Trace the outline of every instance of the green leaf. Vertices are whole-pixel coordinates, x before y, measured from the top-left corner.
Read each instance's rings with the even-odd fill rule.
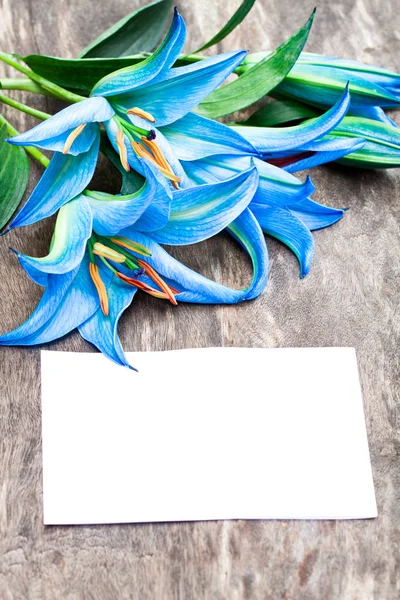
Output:
[[[307,40],[314,16],[315,9],[307,22],[301,29],[286,42],[280,46],[268,57],[248,70],[234,81],[212,92],[199,106],[197,110],[198,113],[209,118],[215,118],[230,114],[251,105],[267,94],[281,82],[292,68],[300,54]]]
[[[120,20],[108,29],[82,51],[78,58],[111,57],[119,57],[137,53],[151,51],[159,42],[167,22],[169,13],[172,6],[172,0],[157,0],[137,10]]]
[[[54,83],[66,88],[66,89],[88,94],[97,82],[105,76],[114,71],[123,68],[136,64],[146,58],[142,55],[138,55],[127,58],[117,58],[69,59],[64,59],[56,57],[37,55],[30,55],[23,57],[24,62],[34,71],[38,74]]]
[[[207,42],[199,48],[192,53],[194,54],[200,52],[220,42],[228,36],[244,19],[250,11],[254,4],[256,0],[243,0],[243,1],[237,10],[222,29],[213,37]]]
[[[286,100],[288,101],[278,101],[270,103],[256,111],[245,123],[246,125],[257,126],[263,126],[268,127],[280,125],[290,122],[302,120],[308,118],[317,117],[320,113],[319,111],[295,101]]]
[[[147,57],[145,54],[138,54],[127,57],[113,58],[69,59],[34,54],[26,56],[19,57],[36,73],[54,83],[74,92],[88,95],[96,83],[105,76],[117,70],[139,63]],[[203,57],[180,57],[173,66],[184,66],[188,64],[202,60]]]
[[[29,162],[25,150],[21,147],[13,146],[5,141],[9,136],[6,123],[0,126],[0,230],[4,227],[10,219],[17,208],[25,192],[28,183],[29,175]]]

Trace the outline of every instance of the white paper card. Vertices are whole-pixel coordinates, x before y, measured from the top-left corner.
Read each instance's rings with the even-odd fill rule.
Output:
[[[162,352],[130,353],[128,357],[139,373],[115,365],[99,354],[42,351],[42,395],[44,524],[75,524],[233,519],[307,519],[370,518],[377,514],[355,350],[350,348],[254,349],[230,348],[212,348]]]

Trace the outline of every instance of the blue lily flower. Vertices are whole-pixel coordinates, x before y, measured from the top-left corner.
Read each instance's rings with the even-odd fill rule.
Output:
[[[137,64],[110,74],[95,85],[90,98],[67,108],[25,133],[10,139],[10,143],[18,145],[28,145],[55,151],[54,155],[47,170],[25,205],[10,224],[9,229],[30,224],[53,214],[62,206],[86,188],[94,172],[99,148],[100,124],[104,125],[125,169],[135,168],[139,173],[144,174],[142,157],[152,164],[152,175],[158,183],[157,197],[165,196],[171,200],[173,189],[178,187],[180,178],[164,155],[158,143],[158,133],[154,126],[167,125],[180,118],[197,106],[212,90],[219,86],[244,58],[246,51],[225,53],[186,67],[171,68],[184,45],[186,33],[185,23],[176,9],[173,21],[165,38],[156,51],[149,57]],[[168,202],[164,197],[161,204]]]
[[[197,303],[235,303],[254,298],[261,293],[266,284],[268,257],[264,238],[261,229],[250,211],[246,208],[255,192],[258,181],[256,168],[251,167],[248,171],[226,181],[199,186],[202,191],[202,203],[192,189],[184,190],[172,204],[169,224],[158,232],[158,238],[167,243],[186,244],[202,240],[227,227],[249,254],[253,265],[253,278],[249,287],[243,290],[234,290],[201,276],[170,256],[156,241],[156,233],[143,233],[137,230],[137,224],[125,229],[118,236],[107,237],[92,233],[92,217],[86,205],[91,200],[82,195],[62,207],[58,215],[50,253],[44,259],[17,254],[22,267],[34,281],[45,288],[41,301],[27,321],[12,331],[0,337],[0,345],[36,345],[54,340],[77,328],[82,336],[97,347],[113,361],[124,366],[129,366],[117,334],[119,318],[131,302],[137,291],[141,290],[156,297],[169,300],[174,304],[178,301]],[[210,196],[210,186],[215,194]]]
[[[304,277],[309,272],[314,254],[314,242],[311,231],[329,226],[341,219],[345,211],[324,206],[308,198],[314,192],[314,187],[308,176],[304,183],[285,171],[273,165],[256,158],[231,156],[227,155],[210,157],[184,163],[184,168],[188,177],[196,184],[207,181],[220,181],[232,176],[232,173],[242,171],[253,160],[259,174],[259,184],[256,192],[250,204],[249,208],[265,233],[278,239],[288,246],[295,254],[300,264],[300,276]]]
[[[349,115],[374,119],[394,125],[381,108],[392,108],[400,106],[400,74],[388,70],[359,62],[304,52],[300,56],[292,70],[273,92],[273,96],[298,99],[307,104],[325,108],[333,105],[337,100],[347,82],[349,82],[352,100]],[[248,55],[240,69],[244,71],[263,59],[269,53],[256,53]]]

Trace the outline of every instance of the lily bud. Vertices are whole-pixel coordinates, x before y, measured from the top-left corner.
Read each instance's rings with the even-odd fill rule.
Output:
[[[351,114],[373,118],[385,119],[384,115],[376,111],[376,107],[385,108],[396,107],[400,105],[400,74],[381,68],[354,61],[303,52],[287,76],[274,90],[272,95],[279,98],[286,98],[297,99],[309,104],[320,107],[332,106],[337,101],[345,86],[348,81],[352,101],[350,109]],[[260,52],[248,55],[237,71],[244,72],[271,53]]]

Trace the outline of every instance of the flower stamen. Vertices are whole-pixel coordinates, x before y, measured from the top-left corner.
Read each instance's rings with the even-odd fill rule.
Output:
[[[124,139],[124,135],[122,131],[123,130],[118,129],[117,135],[116,137],[116,141],[119,152],[121,164],[128,173],[130,170],[130,166],[128,162],[127,155],[127,150]]]
[[[148,112],[141,109],[137,107],[133,107],[127,111],[127,114],[131,114],[137,116],[138,116],[150,122],[155,123],[155,118]]]
[[[92,280],[96,288],[99,298],[102,311],[105,316],[108,316],[109,312],[109,306],[108,297],[105,285],[100,276],[98,266],[92,262],[90,262],[89,269]]]
[[[151,256],[151,252],[146,248],[140,244],[132,241],[122,236],[112,237],[111,236],[110,240],[117,245],[142,255],[147,256]]]
[[[140,267],[142,267],[147,275],[161,288],[168,298],[172,304],[177,305],[177,302],[174,294],[169,286],[151,266],[139,258],[137,261]]]
[[[93,246],[93,254],[103,257],[118,263],[124,263],[126,259],[124,255],[103,244],[99,242],[95,242]]]
[[[146,158],[155,165],[164,176],[170,180],[175,187],[177,187],[177,184],[182,180],[177,176],[170,170],[163,167],[151,153],[139,143],[132,141],[132,147],[141,158]]]
[[[64,155],[68,153],[70,150],[72,145],[75,140],[82,132],[86,125],[86,123],[85,123],[78,126],[71,132],[67,138],[64,146],[63,153]]]
[[[138,288],[152,296],[162,299],[170,299],[165,293],[158,290],[137,279],[132,278],[127,276],[122,273],[118,272],[117,275],[121,280],[129,284]],[[176,305],[176,300],[175,303]]]

